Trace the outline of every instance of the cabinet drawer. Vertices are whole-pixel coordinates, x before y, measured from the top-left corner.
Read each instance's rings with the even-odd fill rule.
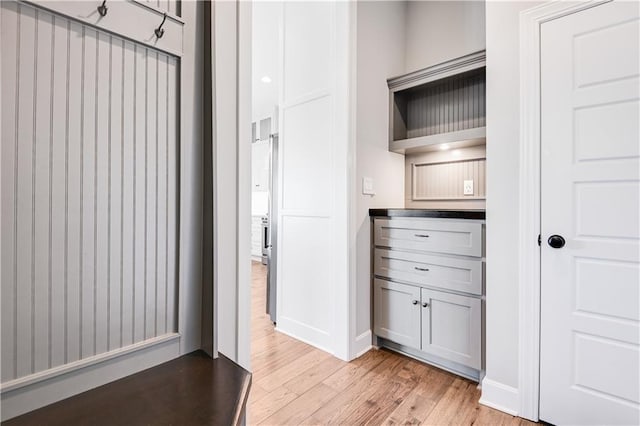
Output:
[[[422,288],[421,293],[422,310],[421,345],[422,351],[480,370],[481,367],[481,300],[477,298],[457,295]]]
[[[482,224],[478,222],[467,222],[444,220],[392,218],[394,219],[375,219],[374,224],[375,245],[388,247],[479,257],[482,257]]]
[[[374,254],[374,274],[378,276],[457,291],[480,295],[482,294],[482,261],[424,254],[420,253],[412,253],[388,250],[376,248]]]

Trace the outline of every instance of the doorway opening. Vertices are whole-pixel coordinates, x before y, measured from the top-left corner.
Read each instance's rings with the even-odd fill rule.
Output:
[[[276,320],[276,308],[277,224],[277,173],[278,169],[277,156],[280,76],[278,60],[281,6],[280,2],[252,2],[252,69],[251,78],[252,90],[251,109],[252,129],[251,136],[251,257],[252,269],[251,292],[251,340],[252,356],[259,351],[261,339],[274,331]]]

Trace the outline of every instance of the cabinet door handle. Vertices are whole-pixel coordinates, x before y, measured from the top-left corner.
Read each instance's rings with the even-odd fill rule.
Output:
[[[424,308],[429,307],[429,303],[425,302],[423,302],[422,305]]]
[[[416,305],[420,302],[417,300],[413,300],[412,303],[414,305]]]
[[[425,238],[429,238],[429,235],[427,234],[414,234],[415,237]]]
[[[427,268],[416,267],[418,266],[414,267],[415,270],[420,271],[428,272],[430,270]]]

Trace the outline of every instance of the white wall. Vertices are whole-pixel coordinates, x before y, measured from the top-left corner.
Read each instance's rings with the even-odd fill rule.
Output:
[[[519,101],[519,12],[538,4],[531,2],[488,2],[486,9],[487,43],[487,155],[486,256],[486,377],[483,383],[483,402],[511,410],[517,410],[518,363],[518,244],[514,239],[518,234],[518,216]]]
[[[404,73],[404,36],[405,2],[388,2],[358,2],[357,7],[357,101],[356,132],[356,181],[354,198],[356,202],[355,212],[356,252],[356,333],[355,355],[369,347],[371,342],[370,323],[370,221],[367,209],[378,207],[404,207],[404,155],[388,152],[388,88],[385,79]],[[362,176],[372,177],[374,181],[375,196],[362,195]]]
[[[485,1],[408,1],[406,9],[406,45],[405,72],[412,72],[454,58],[470,53],[481,50],[485,48]]]
[[[251,161],[251,57],[250,53],[251,31],[251,4],[247,2],[212,2],[215,34],[214,81],[215,110],[214,125],[214,231],[214,280],[217,293],[216,304],[218,351],[245,368],[250,369],[249,339],[250,335],[250,297]]]

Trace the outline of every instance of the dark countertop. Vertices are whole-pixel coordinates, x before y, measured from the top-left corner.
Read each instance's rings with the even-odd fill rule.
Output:
[[[445,210],[423,209],[399,208],[391,208],[389,209],[383,208],[377,209],[369,209],[369,217],[414,217],[437,218],[471,219],[480,220],[485,220],[485,210]]]

